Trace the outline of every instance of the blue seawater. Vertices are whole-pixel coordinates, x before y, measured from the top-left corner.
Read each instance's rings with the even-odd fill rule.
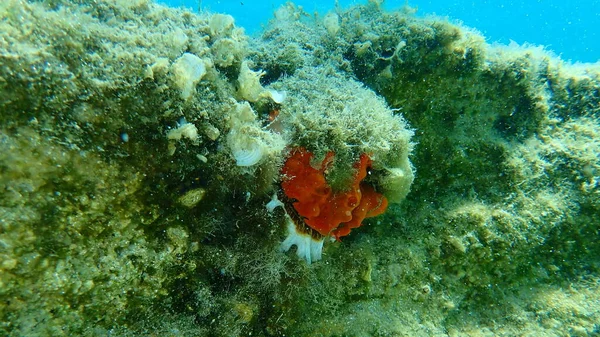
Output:
[[[557,0],[539,0],[517,1],[456,0],[452,1],[432,0],[412,1],[397,0],[384,3],[386,8],[393,9],[407,4],[418,9],[417,15],[426,15],[433,14],[448,18],[453,21],[461,21],[465,25],[481,31],[489,43],[497,42],[507,44],[513,41],[519,44],[543,45],[546,49],[551,50],[565,60],[576,62],[600,62],[600,1],[596,0],[563,1]],[[161,2],[171,6],[182,6],[194,9],[201,9],[233,15],[238,25],[244,27],[249,34],[256,33],[272,16],[273,11],[287,0],[268,1],[260,0],[161,0]],[[307,12],[316,12],[325,13],[334,8],[335,0],[323,1],[295,0],[295,4],[302,5]],[[344,7],[365,1],[356,1],[340,0],[339,4]]]

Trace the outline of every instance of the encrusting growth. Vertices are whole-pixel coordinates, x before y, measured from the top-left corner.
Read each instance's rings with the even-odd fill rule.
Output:
[[[385,212],[388,204],[387,199],[368,184],[363,182],[372,163],[368,155],[363,153],[354,165],[356,171],[350,185],[343,191],[333,191],[325,178],[328,167],[332,164],[335,154],[329,151],[318,167],[312,167],[311,162],[314,155],[304,148],[296,148],[286,161],[282,169],[283,179],[281,185],[285,207],[288,218],[288,235],[281,248],[285,251],[289,250],[293,245],[297,245],[297,254],[309,263],[320,259],[324,239],[330,236],[338,240],[342,237],[348,235],[352,229],[360,226],[365,218],[377,216]]]

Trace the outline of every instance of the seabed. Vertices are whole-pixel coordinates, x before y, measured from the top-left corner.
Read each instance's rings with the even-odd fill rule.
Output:
[[[600,64],[569,64],[540,46],[489,45],[477,31],[437,17],[417,17],[411,8],[385,12],[376,1],[315,16],[290,3],[280,8],[259,36],[249,37],[227,14],[197,13],[166,7],[147,0],[46,1],[2,0],[0,12],[0,336],[584,336],[600,336]],[[353,174],[352,164],[364,152],[374,161],[366,181],[391,201],[386,213],[367,220],[339,242],[325,241],[320,261],[308,264],[292,251],[280,252],[287,232],[284,210],[279,207],[270,212],[265,207],[280,188],[282,166],[293,147],[309,148],[320,160],[331,150],[336,159],[327,175],[329,185],[340,191]]]

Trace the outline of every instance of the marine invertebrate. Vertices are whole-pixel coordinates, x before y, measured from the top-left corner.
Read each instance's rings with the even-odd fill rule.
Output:
[[[227,136],[227,144],[233,158],[239,167],[252,167],[257,165],[283,150],[285,144],[281,136],[273,133],[267,130],[263,130],[260,124],[256,119],[257,117],[255,112],[247,102],[234,104],[228,117],[231,128]]]
[[[335,156],[333,152],[329,152],[317,167],[311,165],[314,155],[304,148],[298,148],[293,150],[291,155],[286,161],[282,169],[283,178],[281,184],[285,207],[288,218],[288,236],[280,248],[285,251],[289,250],[293,245],[297,245],[297,254],[308,262],[320,260],[322,247],[325,238],[332,237],[338,240],[342,237],[349,234],[352,229],[360,226],[365,218],[371,217],[384,213],[387,207],[387,199],[382,195],[376,192],[374,188],[363,181],[367,175],[368,170],[372,164],[370,157],[363,153],[354,165],[355,172],[352,180],[347,189],[340,191],[333,191],[326,179],[326,171],[333,162]]]
[[[259,139],[255,139],[248,137],[242,138],[245,142],[237,141],[239,142],[231,141],[231,149],[233,157],[235,158],[237,166],[246,167],[252,166],[258,164],[264,156],[265,152],[265,146]],[[233,136],[229,138],[233,140]],[[234,133],[230,134],[234,136]]]
[[[181,98],[185,100],[190,99],[195,92],[195,87],[202,78],[203,78],[207,71],[207,63],[210,67],[210,61],[204,60],[193,54],[189,53],[185,53],[175,61],[172,66],[172,71],[174,78],[174,84],[181,92]]]

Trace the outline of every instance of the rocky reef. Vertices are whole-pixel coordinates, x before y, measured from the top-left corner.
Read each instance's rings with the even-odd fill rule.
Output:
[[[478,32],[436,17],[417,17],[409,7],[388,13],[375,1],[346,9],[336,8],[322,17],[289,3],[278,9],[259,37],[249,38],[227,14],[196,13],[162,6],[147,0],[70,1],[66,0],[7,0],[0,3],[0,334],[8,336],[444,336],[593,336],[600,333],[600,261],[600,65],[568,64],[539,46],[490,46]],[[280,192],[281,170],[293,148],[307,148],[321,163],[333,152],[336,160],[321,171],[334,191],[343,191],[356,174],[354,163],[367,154],[371,162],[364,181],[391,201],[385,214],[367,219],[339,242],[324,242],[322,260],[310,265],[291,252],[280,252],[286,233],[284,209],[265,207]]]

